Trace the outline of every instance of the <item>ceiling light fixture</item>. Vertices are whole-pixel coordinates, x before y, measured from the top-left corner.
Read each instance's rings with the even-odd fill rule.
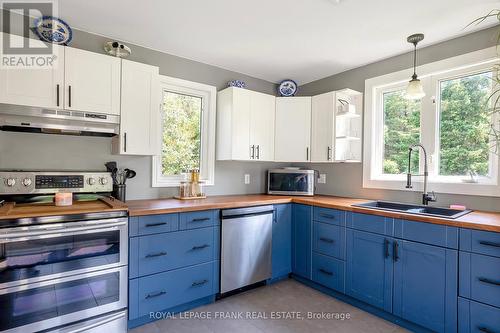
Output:
[[[416,53],[417,44],[424,39],[424,34],[419,33],[417,34],[413,34],[407,37],[407,42],[408,42],[414,45],[414,62],[413,66],[414,72],[408,84],[405,97],[408,99],[415,100],[423,98],[425,95],[421,81],[417,77],[416,70],[416,66],[417,60],[416,62],[417,51]]]

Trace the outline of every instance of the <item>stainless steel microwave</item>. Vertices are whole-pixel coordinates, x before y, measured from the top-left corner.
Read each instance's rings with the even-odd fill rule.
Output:
[[[288,195],[310,196],[314,195],[315,185],[315,170],[307,170],[295,168],[283,168],[281,169],[272,169],[268,170],[267,181],[267,194]]]

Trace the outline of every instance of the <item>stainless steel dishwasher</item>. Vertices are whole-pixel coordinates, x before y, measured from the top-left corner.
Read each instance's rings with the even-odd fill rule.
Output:
[[[272,267],[272,239],[273,205],[254,207],[222,210],[221,241],[221,294],[241,288],[267,279],[271,277]]]

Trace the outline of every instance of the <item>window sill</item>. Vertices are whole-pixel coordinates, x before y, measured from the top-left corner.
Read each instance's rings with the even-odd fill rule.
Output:
[[[428,191],[433,191],[441,193],[464,195],[485,196],[500,197],[500,186],[492,181],[491,183],[474,183],[452,182],[434,181],[430,178],[427,187]],[[388,190],[411,191],[419,192],[423,190],[423,182],[420,180],[412,179],[413,189],[406,189],[406,180],[370,179],[363,179],[363,188],[384,189]]]

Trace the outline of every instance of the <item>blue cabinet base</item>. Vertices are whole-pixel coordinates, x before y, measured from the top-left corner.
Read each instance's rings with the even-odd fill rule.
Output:
[[[378,308],[372,306],[368,304],[355,299],[351,297],[328,288],[318,284],[310,280],[303,278],[292,273],[292,278],[297,281],[303,284],[319,291],[358,308],[398,325],[413,332],[418,333],[431,333],[431,331],[400,318]]]
[[[161,320],[164,318],[169,318],[171,315],[190,310],[207,304],[214,303],[216,298],[214,295],[209,296],[180,305],[167,309],[160,311],[153,312],[153,314],[158,314],[157,316],[147,315],[128,321],[128,328],[131,329],[157,320]]]

